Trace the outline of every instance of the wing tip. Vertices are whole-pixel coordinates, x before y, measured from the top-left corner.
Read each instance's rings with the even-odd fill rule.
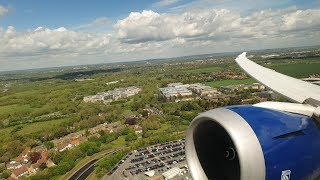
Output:
[[[237,61],[240,60],[246,59],[246,53],[248,52],[244,52],[239,55],[238,56],[235,60]]]

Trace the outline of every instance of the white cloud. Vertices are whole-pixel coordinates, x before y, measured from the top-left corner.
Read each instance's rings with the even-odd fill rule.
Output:
[[[296,30],[306,30],[313,31],[320,30],[320,9],[308,9],[306,10],[298,10],[294,12],[287,14],[283,16],[283,21],[284,23],[282,27],[285,30],[293,31]]]
[[[8,9],[0,5],[0,17],[7,13],[8,11]]]
[[[102,35],[96,34],[84,33],[72,31],[62,27],[55,29],[51,29],[39,27],[34,30],[30,30],[26,32],[20,33],[16,32],[15,27],[10,26],[4,30],[0,30],[0,52],[1,56],[17,56],[40,55],[49,55],[58,53],[63,54],[75,53],[80,54],[86,54],[99,51],[99,50],[107,47],[109,43],[110,39],[109,35],[104,34]]]
[[[196,9],[185,11],[181,13],[159,13],[149,10],[130,13],[127,17],[116,22],[112,32],[101,31],[88,33],[86,28],[104,27],[111,22],[106,18],[99,18],[76,31],[64,28],[50,29],[41,27],[23,32],[17,32],[14,27],[0,28],[0,70],[16,68],[20,69],[30,67],[87,64],[122,60],[122,61],[190,55],[194,54],[245,50],[254,49],[293,46],[314,45],[320,43],[320,9],[314,9],[299,10],[295,6],[283,9],[275,10],[269,9],[261,11],[257,11],[247,15],[242,15],[237,11],[226,9]]]
[[[213,36],[222,32],[223,31],[230,31],[236,27],[234,26],[239,26],[240,15],[225,9],[219,10],[213,10],[201,11],[193,10],[195,11],[186,12],[180,15],[174,14],[161,14],[151,11],[136,12],[130,13],[130,15],[126,18],[117,22],[114,26],[117,32],[118,37],[125,42],[134,43],[140,42],[155,41],[160,41],[178,38],[203,38],[203,36]]]
[[[180,0],[161,0],[153,4],[154,7],[163,7],[167,6],[172,5],[178,2]]]
[[[299,10],[294,7],[289,7],[289,8],[278,10],[267,10],[255,12],[247,16],[242,16],[237,12],[224,9],[191,10],[180,14],[160,14],[152,11],[134,12],[124,19],[118,21],[114,27],[116,30],[118,38],[127,43],[136,43],[154,41],[164,41],[178,38],[185,39],[188,41],[201,40],[225,41],[229,39],[254,38],[267,38],[271,36],[284,36],[283,31],[297,31],[302,29],[307,31],[312,32],[320,28],[320,9],[315,9]]]

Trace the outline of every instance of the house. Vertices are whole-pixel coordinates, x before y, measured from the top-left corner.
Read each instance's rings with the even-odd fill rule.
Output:
[[[75,146],[79,145],[80,141],[79,143],[79,139],[75,139],[71,141],[71,143],[74,147]]]
[[[41,165],[41,164],[37,162],[38,163],[31,164],[28,170],[30,175],[31,173],[32,175],[36,173],[39,169],[39,168]]]
[[[154,107],[149,107],[151,108],[146,108],[143,110],[148,112],[148,116],[151,114],[155,114],[160,116],[164,116],[163,112],[158,109]]]
[[[49,155],[49,153],[51,152],[47,151],[43,153],[42,152],[41,158],[35,163],[30,165],[29,169],[29,173],[31,174],[35,174],[39,169],[41,165],[46,165],[47,163],[47,162]]]
[[[30,147],[26,147],[22,153],[16,158],[16,160],[21,162],[26,163],[28,162],[28,153],[30,152],[31,148]]]
[[[31,151],[38,152],[42,153],[47,151],[46,147],[44,145],[40,145],[38,146],[37,146],[31,149],[33,150]]]
[[[12,170],[17,169],[23,166],[22,165],[19,161],[10,161],[6,166],[8,170]]]
[[[58,146],[58,151],[60,152],[64,151],[68,149],[71,149],[73,147],[71,143],[67,142],[65,143],[63,143]]]
[[[141,134],[143,132],[143,128],[141,126],[137,125],[135,125],[134,128],[136,134]]]
[[[23,176],[29,175],[29,172],[27,167],[25,166],[23,166],[19,168],[14,170],[11,175],[12,178],[17,179]]]

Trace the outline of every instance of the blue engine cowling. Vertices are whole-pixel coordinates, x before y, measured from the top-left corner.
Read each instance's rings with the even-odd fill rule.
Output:
[[[278,111],[252,106],[229,106],[231,107],[220,108],[205,112],[196,117],[191,123],[187,132],[186,143],[186,155],[190,171],[194,179],[221,179],[234,180],[238,179],[243,180],[258,180],[262,179],[273,180],[279,179],[283,180],[294,179],[318,179],[320,176],[320,127],[314,119],[303,115],[296,114]]]

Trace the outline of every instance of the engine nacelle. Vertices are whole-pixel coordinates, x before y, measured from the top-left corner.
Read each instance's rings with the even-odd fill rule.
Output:
[[[219,108],[205,112],[196,117],[191,123],[187,132],[186,141],[186,155],[189,168],[194,179],[243,180],[262,180],[266,179],[271,180],[281,179],[285,180],[292,179],[316,179],[320,177],[320,127],[315,120],[307,116],[273,110],[251,106],[229,106],[231,107]]]

